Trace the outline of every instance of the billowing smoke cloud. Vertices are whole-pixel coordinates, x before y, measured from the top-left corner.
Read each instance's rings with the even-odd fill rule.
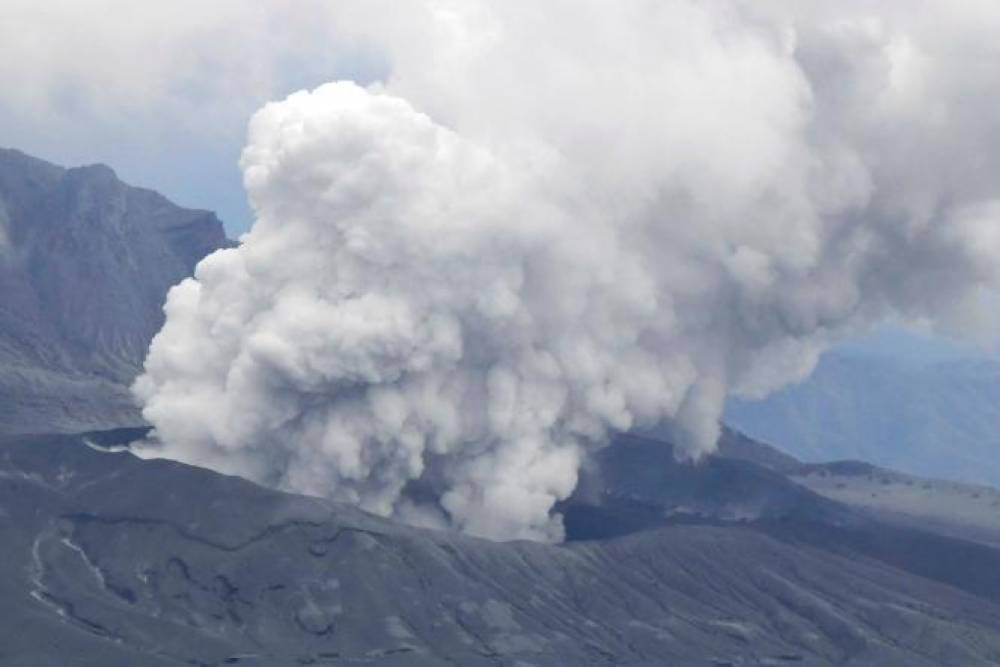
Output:
[[[266,106],[252,120],[241,166],[258,221],[237,248],[216,252],[168,296],[166,325],[154,342],[135,390],[159,440],[152,453],[238,473],[265,483],[344,500],[381,514],[496,538],[561,539],[561,521],[549,510],[572,491],[581,457],[611,430],[668,423],[683,454],[694,458],[713,449],[726,394],[759,395],[804,376],[828,342],[886,317],[961,324],[977,313],[983,290],[1000,285],[1000,129],[996,5],[926,3],[919,17],[902,13],[911,3],[887,4],[880,18],[824,5],[675,0],[636,2],[438,2],[358,15],[357,32],[391,63],[387,80],[365,88],[338,81]]]

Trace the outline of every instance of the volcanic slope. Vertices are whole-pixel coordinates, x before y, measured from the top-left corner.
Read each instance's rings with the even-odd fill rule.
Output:
[[[108,445],[136,434],[10,438],[0,449],[0,581],[0,665],[299,665],[303,664],[468,665],[989,665],[1000,660],[1000,551],[978,544],[881,522],[845,505],[822,498],[772,469],[745,458],[715,458],[695,467],[673,464],[668,443],[628,436],[596,457],[577,496],[564,505],[571,541],[560,546],[523,542],[500,543],[403,526],[327,501],[268,490],[239,479],[168,461],[144,461]],[[967,574],[960,577],[903,557],[914,540],[924,540],[924,553],[950,559]],[[599,524],[630,521],[627,531]],[[873,542],[873,533],[892,537],[887,543]]]

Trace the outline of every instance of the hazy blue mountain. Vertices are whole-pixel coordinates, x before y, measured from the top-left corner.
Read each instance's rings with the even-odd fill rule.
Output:
[[[195,264],[205,255],[228,243],[220,221],[210,212],[180,208],[155,192],[123,184],[109,167],[97,165],[65,169],[13,150],[0,149],[0,408],[0,433],[78,431],[139,422],[125,388],[139,369],[149,342],[162,323],[162,302],[169,287],[192,273]]]
[[[859,459],[913,474],[1000,485],[1000,362],[979,356],[907,352],[903,354],[891,354],[862,347],[850,347],[825,354],[811,377],[799,385],[786,388],[761,401],[730,401],[725,416],[726,422],[760,440],[768,441],[806,460]]]
[[[629,437],[594,459],[587,487],[563,509],[597,519],[596,508],[610,510],[604,521],[641,517],[618,537],[551,545],[523,542],[500,543],[401,526],[335,503],[267,490],[245,481],[168,461],[140,461],[126,452],[104,454],[90,438],[59,436],[14,439],[0,448],[0,660],[3,665],[229,665],[375,664],[384,665],[845,665],[966,666],[994,664],[1000,653],[1000,550],[882,522],[795,485],[775,469],[752,462],[760,454],[732,445],[738,458],[713,459],[698,467],[674,464],[668,443]]]

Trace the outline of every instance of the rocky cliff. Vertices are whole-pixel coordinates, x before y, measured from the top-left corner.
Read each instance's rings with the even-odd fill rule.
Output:
[[[162,323],[162,304],[168,288],[192,273],[200,258],[229,243],[219,220],[211,212],[181,208],[154,191],[125,185],[108,166],[95,165],[66,169],[9,149],[0,149],[0,433],[75,431],[138,423],[140,419],[126,388],[139,369],[149,342]]]

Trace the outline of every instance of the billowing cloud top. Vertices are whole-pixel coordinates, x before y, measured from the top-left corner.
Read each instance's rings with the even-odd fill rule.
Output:
[[[445,525],[492,538],[561,539],[561,520],[549,510],[572,491],[581,457],[609,431],[668,422],[683,454],[694,458],[714,448],[723,400],[729,392],[757,396],[805,375],[830,340],[888,316],[962,324],[981,314],[981,291],[1000,286],[1000,115],[1000,57],[981,14],[947,18],[928,2],[925,16],[909,17],[887,5],[883,17],[783,3],[625,2],[413,4],[376,22],[359,15],[357,29],[392,65],[387,80],[367,87],[338,81],[266,106],[253,117],[242,162],[246,187],[258,219],[239,247],[214,254],[168,296],[166,325],[155,340],[135,390],[159,440],[148,451],[245,475],[266,483],[340,499],[415,523]]]

